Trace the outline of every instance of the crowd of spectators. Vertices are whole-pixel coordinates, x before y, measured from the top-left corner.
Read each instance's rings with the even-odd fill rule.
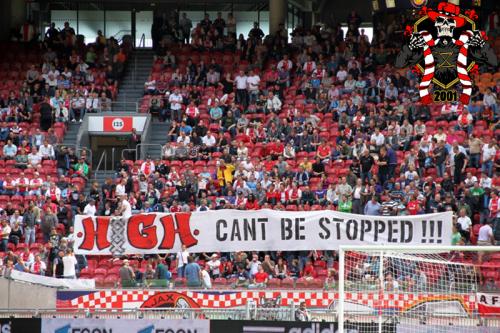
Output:
[[[111,110],[111,102],[117,93],[118,81],[122,74],[131,47],[124,41],[121,46],[114,38],[105,39],[100,30],[95,42],[85,44],[83,37],[76,34],[74,29],[66,22],[61,30],[52,24],[41,41],[24,44],[12,43],[7,46],[12,51],[3,55],[2,69],[11,69],[6,75],[14,79],[2,87],[0,103],[0,204],[1,236],[0,249],[4,254],[2,261],[3,273],[8,276],[11,269],[50,276],[74,278],[78,269],[72,250],[72,218],[77,214],[86,214],[93,211],[83,190],[88,179],[90,168],[87,150],[75,151],[74,147],[63,147],[61,142],[69,122],[82,122],[85,114]],[[85,258],[79,256],[81,267],[85,267]]]
[[[475,78],[477,82],[469,105],[454,103],[423,105],[419,103],[418,75],[410,70],[397,70],[392,65],[403,40],[398,35],[405,19],[374,31],[374,39],[370,40],[359,26],[361,19],[354,11],[348,18],[349,28],[345,36],[340,28],[314,27],[310,31],[297,26],[291,35],[291,44],[283,26],[271,36],[264,36],[257,22],[246,39],[235,34],[232,14],[225,21],[220,14],[212,21],[208,15],[195,27],[184,14],[181,20],[182,34],[172,34],[157,43],[157,56],[150,79],[145,84],[145,92],[151,111],[170,124],[161,159],[141,161],[122,161],[116,170],[122,182],[131,192],[132,212],[165,212],[271,208],[277,210],[306,210],[329,209],[368,215],[412,215],[449,211],[455,212],[452,244],[494,245],[500,238],[499,182],[500,154],[497,143],[499,131],[497,95],[500,91],[500,75],[495,68],[482,68]],[[223,277],[233,282],[243,275],[244,284],[250,287],[268,284],[272,277],[317,278],[320,271],[323,282],[335,274],[334,261],[335,253],[286,253],[241,253],[223,254],[213,275],[212,255],[197,256],[202,262],[195,275],[201,278],[204,267],[215,280],[223,270]],[[410,290],[428,273],[421,267],[409,275],[395,277]],[[239,265],[235,263],[241,255],[248,258]],[[499,42],[492,41],[492,46],[499,52]],[[266,259],[274,262],[271,269],[265,265]],[[179,40],[190,45],[177,46]]]
[[[480,68],[491,73],[475,75],[482,85],[473,92],[471,104],[421,105],[418,100],[417,74],[409,70],[397,70],[391,65],[399,47],[387,39],[394,31],[376,30],[372,41],[365,35],[357,15],[351,13],[349,29],[344,37],[341,26],[306,29],[298,27],[293,31],[290,44],[284,27],[266,37],[257,23],[246,38],[241,35],[236,39],[234,18],[223,19],[220,15],[212,22],[208,15],[193,28],[186,15],[180,19],[182,29],[170,30],[168,38],[162,38],[162,28],[154,35],[156,56],[151,75],[145,85],[145,100],[151,112],[170,124],[161,156],[149,157],[143,161],[121,160],[116,167],[116,175],[103,184],[93,183],[89,193],[82,193],[80,187],[59,187],[72,174],[65,169],[59,179],[48,185],[41,218],[44,241],[60,237],[64,232],[71,242],[71,214],[66,215],[66,227],[59,231],[54,225],[65,225],[56,212],[64,207],[74,214],[113,216],[147,212],[206,211],[221,209],[330,210],[371,215],[411,215],[449,211],[456,213],[452,244],[493,244],[500,239],[499,181],[500,153],[498,146],[498,94],[500,90],[500,75],[495,68]],[[81,275],[116,283],[121,276],[122,282],[179,279],[181,285],[210,287],[212,282],[240,287],[287,286],[290,279],[310,282],[317,288],[335,280],[335,251],[205,253],[194,254],[184,251],[173,255],[132,257],[127,259],[90,258]],[[82,159],[74,171],[87,177],[89,171]],[[1,235],[9,241],[11,232],[8,222]],[[46,228],[42,222],[55,214]],[[12,221],[12,209],[3,211]],[[34,210],[42,206],[36,201]],[[497,50],[500,43],[492,41]],[[114,87],[104,82],[103,87]]]

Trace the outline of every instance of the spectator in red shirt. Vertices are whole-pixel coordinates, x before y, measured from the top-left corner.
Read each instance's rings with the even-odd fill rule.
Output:
[[[420,205],[418,200],[417,199],[416,194],[413,194],[410,200],[407,204],[407,208],[409,215],[417,215],[420,211]]]
[[[269,151],[269,153],[272,157],[276,157],[273,159],[277,159],[278,156],[282,155],[284,150],[284,146],[282,142],[278,139],[275,139],[277,140],[273,143],[270,143],[268,147]]]
[[[266,193],[266,201],[272,205],[276,205],[279,200],[280,196],[280,192],[276,190],[275,185],[276,184],[271,184],[268,189]]]
[[[308,260],[306,264],[302,273],[301,277],[306,279],[309,280],[316,278],[316,272],[313,266],[313,264],[311,260]]]
[[[253,283],[249,285],[249,288],[265,288],[267,283],[269,279],[269,275],[265,272],[261,264],[258,267],[258,272],[254,275],[253,282]]]
[[[249,194],[245,207],[246,210],[257,210],[260,208],[258,202],[255,197],[253,193]]]
[[[328,144],[325,139],[322,139],[320,144],[317,149],[317,157],[318,157],[322,160],[320,161],[326,162],[329,160],[331,152],[330,146]]]

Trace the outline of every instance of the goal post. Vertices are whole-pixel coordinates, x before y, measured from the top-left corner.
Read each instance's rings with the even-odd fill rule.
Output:
[[[500,246],[441,246],[437,245],[419,246],[384,245],[339,246],[339,293],[335,308],[338,321],[338,332],[405,332],[409,333],[430,332],[442,332],[467,333],[478,332],[478,326],[488,326],[488,320],[478,313],[476,302],[477,293],[482,291],[490,272],[500,271]],[[500,327],[500,318],[495,318],[494,323],[490,321],[492,327]]]

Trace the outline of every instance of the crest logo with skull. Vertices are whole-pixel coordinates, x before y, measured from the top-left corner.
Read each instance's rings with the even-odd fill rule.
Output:
[[[444,16],[438,16],[435,22],[435,26],[437,30],[437,36],[441,38],[442,37],[453,37],[453,32],[457,25],[455,20],[451,18]]]

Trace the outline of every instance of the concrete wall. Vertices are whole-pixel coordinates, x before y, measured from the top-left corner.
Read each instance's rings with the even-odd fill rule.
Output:
[[[56,308],[56,288],[45,287],[31,284],[14,281],[2,278],[0,278],[0,309],[52,309]]]
[[[11,28],[15,28],[16,32],[20,29],[22,25],[25,21],[26,15],[26,4],[24,0],[0,0],[0,11],[2,14],[2,18],[0,21],[0,40],[6,40],[9,36]]]
[[[351,10],[355,9],[360,16],[364,22],[372,22],[372,8],[371,1],[367,0],[337,0],[333,1],[329,0],[325,0],[325,4],[320,13],[318,20],[330,25],[334,22],[337,23],[341,23],[346,22],[346,19]]]

